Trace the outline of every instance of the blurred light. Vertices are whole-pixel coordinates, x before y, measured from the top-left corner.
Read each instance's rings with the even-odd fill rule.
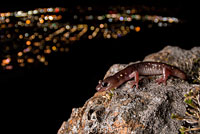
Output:
[[[110,15],[113,17],[111,18],[116,18],[118,16],[115,14]]]
[[[70,37],[69,40],[71,41],[75,41],[76,39],[76,37],[74,36],[72,37]]]
[[[92,39],[92,35],[90,35],[89,34],[88,39]]]
[[[168,21],[169,23],[173,23],[175,21],[171,18],[169,18]]]
[[[92,9],[92,7],[88,7],[88,11],[91,11]]]
[[[32,48],[31,46],[28,47],[23,50],[24,53],[30,52]]]
[[[18,25],[22,25],[22,22],[20,21],[18,21]]]
[[[125,27],[123,26],[120,27],[121,30],[125,30]]]
[[[7,34],[7,38],[11,38],[11,34]]]
[[[111,22],[112,22],[112,18],[109,18],[108,21]]]
[[[30,24],[32,22],[30,20],[26,20],[26,24]]]
[[[93,19],[93,15],[89,15],[87,18],[89,19],[87,20],[92,20]]]
[[[49,54],[51,53],[51,49],[46,49],[45,48],[44,53]]]
[[[18,52],[18,55],[19,57],[23,55],[23,53],[22,52]]]
[[[27,33],[25,33],[25,37],[28,37],[30,35]]]
[[[48,16],[45,16],[44,19],[47,20],[48,20]]]
[[[53,8],[49,8],[48,7],[47,12],[53,12]]]
[[[178,23],[179,21],[179,19],[178,19],[174,17],[172,18],[174,22]]]
[[[76,15],[75,14],[73,18],[76,19],[79,17]]]
[[[58,40],[55,38],[53,39],[53,43],[57,43]]]
[[[129,14],[132,12],[129,10],[127,10],[126,13]]]
[[[31,45],[31,41],[26,41],[26,45],[29,45],[27,46]]]
[[[103,20],[105,18],[102,16],[98,16],[97,19],[99,20]]]
[[[7,65],[5,69],[10,70],[14,69],[13,68],[13,66],[12,65],[8,65],[8,67]]]
[[[161,20],[166,21],[169,19],[167,17],[162,17],[164,18]]]
[[[68,25],[66,25],[66,29],[69,30],[70,28],[70,26]]]
[[[109,14],[106,15],[107,18],[111,18],[111,15]]]
[[[37,20],[38,20],[39,17],[38,16],[34,16],[34,19]]]
[[[23,12],[22,11],[18,11],[17,14],[17,15],[21,16],[19,15],[22,15]]]
[[[33,13],[34,12],[30,10],[29,12],[28,10],[28,15],[32,15]]]
[[[32,58],[28,58],[27,61],[29,63],[33,63],[34,61],[34,59]]]
[[[33,45],[37,47],[40,46],[40,42],[34,42]]]
[[[108,35],[106,36],[108,39],[112,37],[111,36],[110,34],[106,34]]]
[[[135,26],[135,31],[138,32],[142,29],[138,26],[136,28]]]
[[[162,27],[162,22],[159,22],[158,25],[160,27]]]
[[[39,39],[42,39],[44,37],[42,35],[38,35]]]
[[[5,65],[10,63],[11,62],[11,58],[10,57],[2,60],[2,64],[4,64]]]
[[[38,12],[39,11],[35,10],[34,9],[33,14],[38,14]]]
[[[57,16],[57,20],[59,20],[63,18],[61,17],[63,16],[59,15]]]
[[[35,35],[33,35],[29,38],[31,38],[31,40],[35,39]]]
[[[47,31],[47,27],[45,27],[43,29],[45,33]]]
[[[55,13],[57,13],[59,12],[59,8],[55,8],[54,12],[55,10]]]
[[[127,21],[131,22],[129,21],[133,20],[129,17],[127,19]]]
[[[18,59],[17,62],[19,63],[23,63],[24,61],[24,59]]]
[[[134,9],[132,9],[131,12],[133,14],[137,11]]]
[[[166,26],[169,24],[165,23],[163,25],[164,27],[168,27]]]
[[[51,16],[49,16],[49,20],[51,20],[52,22],[53,18],[52,16]]]
[[[158,23],[159,19],[158,21],[158,18],[155,18],[154,21],[156,23]]]
[[[93,31],[95,28],[94,26],[91,26],[90,29],[91,30]]]
[[[19,37],[21,40],[23,37],[23,35],[20,34]]]
[[[130,29],[133,30],[134,28],[134,26],[132,25],[130,25]]]
[[[44,21],[41,17],[39,20],[39,21],[41,24],[45,22]]]
[[[39,62],[45,62],[45,57],[43,56],[41,56],[39,60],[41,61]]]
[[[69,52],[69,48],[65,48],[65,52]]]
[[[57,50],[56,46],[52,46],[52,50],[55,51]]]
[[[62,46],[60,49],[61,52],[64,52],[64,48]]]
[[[122,16],[118,19],[121,21],[125,20],[124,19]]]
[[[44,9],[39,9],[40,14],[41,13],[44,13]]]
[[[100,28],[104,28],[104,24],[100,24]]]
[[[46,67],[48,65],[48,61],[45,61],[44,64]]]
[[[138,20],[142,19],[141,18],[141,15],[135,15],[135,19]]]
[[[6,23],[9,23],[10,21],[9,17],[8,19],[7,17],[5,20]]]
[[[21,67],[24,67],[25,65],[26,64],[22,63],[18,65]]]
[[[70,34],[68,33],[70,32],[66,32],[63,36],[66,38],[68,38]]]

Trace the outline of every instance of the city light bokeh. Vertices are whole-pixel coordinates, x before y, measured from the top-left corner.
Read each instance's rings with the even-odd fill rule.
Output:
[[[175,17],[171,16],[150,15],[146,14],[141,14],[137,9],[124,7],[118,8],[114,8],[104,11],[99,12],[95,11],[92,7],[83,8],[79,7],[75,10],[71,11],[70,9],[66,8],[58,7],[53,8],[38,8],[33,10],[8,12],[0,13],[0,49],[1,55],[0,60],[1,64],[0,69],[3,70],[11,70],[26,67],[26,65],[37,64],[48,66],[48,55],[60,52],[60,53],[69,52],[70,50],[70,46],[75,42],[82,40],[88,40],[99,39],[103,40],[110,39],[117,39],[125,36],[131,32],[141,32],[145,29],[149,28],[150,29],[156,27],[169,27],[176,24],[181,23],[181,20]]]

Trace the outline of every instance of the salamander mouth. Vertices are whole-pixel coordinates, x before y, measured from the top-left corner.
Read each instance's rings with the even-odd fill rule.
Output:
[[[100,92],[105,91],[107,89],[103,87],[98,85],[96,88],[97,91]]]
[[[101,89],[97,91],[102,92],[106,90],[104,89]]]
[[[102,91],[103,90],[101,86],[98,85],[96,88],[97,91]]]

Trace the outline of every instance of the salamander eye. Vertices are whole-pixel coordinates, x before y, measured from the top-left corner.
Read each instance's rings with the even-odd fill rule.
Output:
[[[102,87],[107,87],[108,86],[108,82],[102,82]]]

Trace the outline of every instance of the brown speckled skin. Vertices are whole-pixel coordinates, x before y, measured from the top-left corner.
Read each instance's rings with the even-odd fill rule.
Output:
[[[96,88],[97,91],[104,91],[106,90],[115,89],[125,82],[133,78],[134,78],[133,87],[135,84],[138,89],[139,75],[163,75],[163,77],[157,80],[158,83],[162,83],[162,82],[166,84],[166,81],[169,75],[174,76],[180,78],[184,80],[186,79],[186,77],[185,73],[176,67],[164,63],[156,62],[141,62],[139,63],[133,64],[120,71],[112,76],[108,77],[102,81],[101,79],[99,82],[99,83]]]

